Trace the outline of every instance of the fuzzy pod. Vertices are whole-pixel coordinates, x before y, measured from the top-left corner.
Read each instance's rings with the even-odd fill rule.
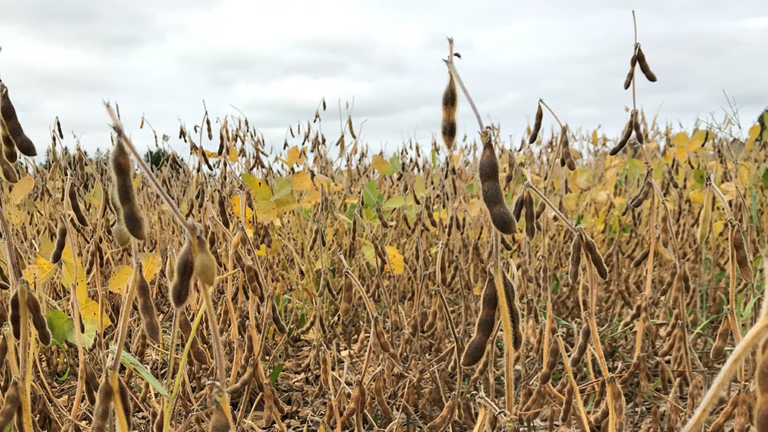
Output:
[[[217,199],[219,215],[223,226],[228,230],[230,229],[230,224],[223,192],[220,192]]]
[[[379,316],[374,314],[374,334],[377,341],[383,352],[389,354],[392,350],[391,346],[381,325]]]
[[[650,253],[650,245],[648,245],[633,261],[631,264],[632,268],[636,268],[640,266],[648,257]]]
[[[0,123],[0,143],[3,148],[3,155],[9,163],[14,163],[18,160],[18,156],[17,151],[15,145],[10,136]]]
[[[552,341],[549,351],[546,364],[544,368],[539,375],[539,385],[546,385],[551,379],[552,374],[557,364],[558,358],[560,354],[559,349],[559,345],[556,341]]]
[[[635,66],[637,61],[637,56],[635,52],[633,52],[633,54],[631,58],[631,66],[629,71],[625,79],[624,84],[624,89],[626,90],[631,86],[634,75]]]
[[[714,194],[708,187],[706,190],[698,225],[697,238],[700,244],[704,243],[708,237],[712,226],[712,212],[714,204]]]
[[[660,227],[660,240],[661,244],[664,248],[668,248],[670,239],[669,234],[669,223],[666,211],[662,211]]]
[[[342,317],[346,317],[350,314],[351,310],[354,293],[354,283],[349,273],[351,270],[346,270],[344,274],[344,279],[342,291],[342,302],[340,306],[340,313]]]
[[[585,234],[584,235],[586,240],[584,245],[597,272],[600,278],[607,281],[608,276],[608,272],[606,267],[602,256],[598,250],[596,245],[593,239]]]
[[[543,117],[543,110],[541,104],[538,104],[533,127],[527,143],[532,144],[537,140],[538,134],[541,128]]]
[[[644,142],[644,135],[643,135],[639,119],[640,116],[636,114],[634,117],[633,124],[633,129],[638,143],[643,144]]]
[[[390,226],[387,220],[384,215],[379,201],[377,199],[375,209],[377,217],[381,224],[382,228],[388,229]]]
[[[441,134],[446,147],[450,151],[453,147],[455,143],[457,130],[456,114],[458,101],[456,84],[452,74],[449,73],[449,80],[443,93],[442,98],[442,115]]]
[[[524,198],[525,194],[522,193],[518,195],[518,196],[513,203],[513,216],[516,221],[519,221],[522,215],[522,212],[524,208]]]
[[[85,374],[84,379],[84,387],[87,399],[91,405],[96,406],[96,394],[99,389],[99,383],[98,379],[89,362],[84,362],[84,370]]]
[[[591,335],[591,329],[589,325],[585,323],[581,330],[579,339],[578,343],[576,347],[573,351],[569,360],[569,364],[573,369],[580,364],[583,357],[586,352],[589,342]]]
[[[46,320],[41,308],[41,306],[36,296],[31,291],[27,291],[27,306],[29,315],[37,332],[40,343],[47,347],[51,341],[51,335],[48,329]],[[24,279],[22,283],[27,283]]]
[[[512,334],[512,342],[514,350],[520,350],[523,339],[521,328],[521,317],[517,299],[515,284],[505,272],[503,275],[503,283],[504,293],[511,324]],[[513,267],[513,271],[516,272],[516,268]]]
[[[524,207],[525,227],[525,231],[528,238],[532,240],[535,236],[536,232],[535,220],[534,205],[533,207],[534,202],[533,198],[529,191],[526,190],[524,197]]]
[[[737,224],[732,232],[733,238],[733,246],[736,259],[742,279],[750,285],[754,283],[754,273],[752,268],[752,264],[745,246],[741,231],[740,225]]]
[[[93,415],[93,422],[91,426],[91,432],[106,432],[109,421],[114,395],[112,387],[108,379],[104,379],[99,387],[98,393],[96,397],[96,403]]]
[[[0,154],[0,169],[5,180],[10,183],[13,184],[17,183],[19,179],[16,170],[12,164],[5,159],[4,155]]]
[[[567,127],[563,126],[561,130],[561,136],[560,141],[561,151],[562,157],[561,164],[567,167],[569,171],[574,171],[576,168],[575,161],[574,161],[571,153],[569,144]]]
[[[62,257],[62,253],[66,244],[67,228],[63,218],[60,216],[57,229],[57,234],[54,251],[52,252],[50,261],[52,264],[56,264],[60,261]]]
[[[194,258],[194,274],[204,286],[209,287],[214,285],[217,275],[217,268],[215,259],[210,250],[205,240],[201,236],[203,230],[199,230],[197,238],[197,252]]]
[[[0,339],[0,367],[3,363],[4,364],[8,351],[9,347],[8,346],[8,342],[7,338],[3,335]]]
[[[272,321],[275,326],[275,329],[281,334],[286,334],[288,330],[282,321],[280,316],[274,296],[270,296],[271,309]]]
[[[380,375],[374,382],[374,394],[376,402],[380,409],[384,419],[393,419],[393,413],[387,403],[383,388],[383,380]]]
[[[12,296],[10,302],[10,307],[11,311],[10,318],[12,330],[15,339],[20,340],[21,338],[21,325],[20,304],[19,300],[18,289]]]
[[[516,233],[516,221],[504,202],[504,196],[501,189],[499,181],[499,172],[498,161],[493,146],[492,134],[489,128],[482,132],[482,137],[484,144],[479,165],[479,175],[481,183],[483,200],[491,216],[492,223],[497,230],[503,234],[510,235]]]
[[[147,337],[154,342],[158,344],[162,344],[162,337],[160,325],[156,313],[149,285],[140,266],[134,277],[137,277],[136,286],[136,297],[138,305],[139,314],[143,324],[143,329]]]
[[[9,96],[8,88],[0,82],[0,117],[2,120],[2,126],[13,141],[19,152],[28,157],[33,157],[37,156],[36,148],[33,143],[24,132],[17,115],[15,108],[12,103]]]
[[[614,419],[613,420],[616,432],[624,432],[625,428],[625,418],[626,402],[622,391],[615,379],[608,379],[608,391],[611,391],[612,397]]]
[[[123,216],[122,220],[131,236],[142,241],[146,239],[144,220],[136,201],[136,197],[133,185],[133,169],[130,154],[121,139],[117,139],[112,152],[111,161],[112,173],[118,200]]]
[[[176,261],[175,275],[170,287],[170,296],[171,302],[176,310],[183,308],[189,298],[191,278],[194,272],[195,262],[192,250],[192,240],[188,238],[181,250]]]
[[[68,192],[68,196],[72,210],[75,214],[77,220],[80,225],[84,227],[88,227],[89,225],[88,221],[79,203],[76,190],[74,184],[70,183]]]
[[[664,171],[665,171],[669,180],[671,185],[676,189],[680,189],[680,186],[671,169],[667,166]]]
[[[639,65],[641,70],[646,77],[650,82],[657,82],[657,77],[651,70],[648,63],[644,53],[641,47],[638,47],[637,52],[637,61]]]
[[[573,404],[574,392],[573,387],[569,384],[566,391],[565,398],[562,405],[560,417],[560,422],[564,424],[569,420],[570,416],[571,409]]]
[[[10,385],[5,397],[5,400],[2,409],[0,409],[0,430],[4,430],[10,424],[21,405],[21,400],[18,385],[18,381],[14,381]]]
[[[710,426],[709,432],[722,432],[726,423],[730,420],[739,405],[741,393],[737,393],[732,396],[724,408],[714,422]],[[757,431],[761,431],[766,430],[760,428],[756,422]],[[759,414],[756,413],[755,421],[759,421]]]
[[[634,129],[634,120],[635,112],[633,111],[630,115],[630,117],[627,123],[620,139],[614,147],[609,150],[609,155],[613,156],[617,155],[626,145],[631,136]]]
[[[190,348],[190,356],[198,363],[202,365],[207,365],[209,361],[207,355],[200,345],[197,335],[192,340]],[[179,329],[184,337],[184,343],[189,340],[192,332],[192,326],[186,314],[183,310],[177,311]]]
[[[454,416],[456,409],[456,395],[454,392],[451,397],[445,404],[441,412],[433,421],[429,423],[426,427],[429,432],[437,432],[444,431],[450,424]]]
[[[581,256],[581,235],[575,235],[571,245],[571,252],[569,262],[569,278],[572,284],[576,284],[578,281],[580,268]]]
[[[209,432],[228,432],[232,430],[231,425],[227,416],[223,408],[220,403],[216,401],[212,410],[212,414],[209,423]]]
[[[133,409],[131,399],[130,392],[124,381],[120,378],[118,378],[118,392],[121,406],[127,422],[128,426],[128,430],[131,430],[132,426]]]
[[[483,293],[481,307],[481,311],[477,319],[474,336],[466,347],[463,355],[461,364],[465,367],[475,366],[483,358],[487,345],[496,322],[496,313],[498,306],[498,295],[493,275],[489,270]]]

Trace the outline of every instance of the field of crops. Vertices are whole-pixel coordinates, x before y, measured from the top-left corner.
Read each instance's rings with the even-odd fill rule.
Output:
[[[88,157],[80,148],[64,149],[61,124],[55,119],[47,149],[27,137],[10,99],[14,84],[0,82],[2,165],[0,228],[1,393],[0,430],[91,431],[446,431],[725,431],[768,431],[768,348],[768,312],[762,302],[768,171],[768,111],[758,123],[741,125],[729,114],[718,124],[698,122],[691,131],[659,123],[636,108],[635,80],[657,81],[639,43],[634,45],[627,79],[627,123],[621,136],[612,137],[570,126],[542,99],[522,142],[506,142],[498,125],[485,126],[458,73],[459,60],[449,39],[447,85],[442,97],[442,133],[431,143],[404,142],[394,154],[376,153],[354,133],[361,125],[346,109],[341,136],[325,136],[320,125],[338,120],[321,100],[314,118],[290,125],[289,134],[303,143],[273,150],[247,118],[203,113],[200,120],[179,127],[178,138],[189,144],[189,155],[174,154],[163,131],[155,131],[155,142],[133,143],[131,129],[152,127],[148,118],[134,125],[122,124],[117,104],[106,104],[105,117],[114,127],[107,157]],[[479,135],[457,137],[456,106],[477,113]],[[540,126],[549,115],[562,127],[549,131]]]

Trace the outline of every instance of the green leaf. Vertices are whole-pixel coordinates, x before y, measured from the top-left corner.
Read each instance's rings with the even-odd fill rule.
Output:
[[[83,323],[84,329],[83,333],[81,334],[84,347],[92,345],[94,339],[95,339],[98,328],[98,321],[95,319],[83,319]],[[73,331],[70,341],[74,344],[76,344],[75,335]]]
[[[405,203],[405,199],[401,196],[397,196],[387,200],[383,205],[382,207],[385,208],[397,208],[401,207],[406,204]]]
[[[123,350],[120,360],[124,366],[140,374],[149,384],[153,386],[158,393],[167,398],[171,399],[165,388],[151,373],[147,368],[127,351]],[[107,352],[109,354],[114,355],[116,351],[115,345],[111,345]]]
[[[375,208],[375,200],[381,200],[384,198],[383,194],[380,194],[377,188],[376,181],[371,179],[366,185],[364,189],[363,200],[364,198],[364,207],[370,209]]]
[[[468,194],[474,194],[475,192],[475,183],[473,182],[471,183],[466,184],[465,189]]]
[[[274,195],[271,199],[274,201],[288,194],[293,188],[293,178],[277,178],[275,181],[274,191]]]
[[[306,315],[303,311],[300,316],[299,323],[299,328],[303,328],[306,324]]]
[[[704,185],[705,181],[705,175],[704,171],[696,169],[694,171],[694,179],[695,183],[702,185]]]
[[[65,340],[69,339],[70,335],[74,335],[74,323],[68,316],[58,309],[51,309],[46,316],[46,322],[51,335],[51,345],[61,345]]]
[[[270,200],[271,196],[271,192],[268,185],[263,181],[243,172],[241,175],[243,181],[251,190],[254,194],[256,199],[260,201],[265,201]]]
[[[401,164],[398,155],[393,155],[390,159],[388,168],[380,172],[381,175],[386,176],[392,175],[401,172]]]
[[[182,202],[179,207],[179,209],[182,214],[186,214],[187,208],[187,204],[184,202]]]
[[[416,193],[422,196],[426,195],[426,186],[425,181],[422,175],[421,174],[417,174],[414,183],[414,189]]]
[[[752,316],[753,312],[753,307],[758,298],[758,296],[753,296],[745,308],[743,313],[742,314],[742,320],[746,320],[750,318]]]
[[[279,376],[279,375],[283,369],[284,365],[284,363],[280,363],[274,367],[270,375],[270,381],[273,386]]]

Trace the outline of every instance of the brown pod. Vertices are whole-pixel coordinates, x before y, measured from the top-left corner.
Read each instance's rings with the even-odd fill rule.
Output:
[[[133,185],[133,169],[130,154],[123,143],[122,139],[117,139],[112,152],[111,163],[113,178],[118,199],[122,212],[123,217],[122,220],[131,236],[139,240],[146,240],[144,221],[138,206]]]
[[[569,278],[572,284],[576,284],[578,281],[580,268],[581,256],[581,238],[578,234],[574,236],[571,247],[571,252],[569,262]]]
[[[454,392],[451,397],[446,403],[443,409],[439,415],[431,422],[426,426],[429,432],[437,432],[444,431],[451,423],[454,417],[456,404],[456,395]]]
[[[156,313],[149,285],[144,275],[140,264],[135,276],[138,278],[136,282],[136,293],[139,312],[143,325],[144,332],[149,339],[158,344],[162,344],[162,338],[160,325]]]
[[[716,338],[710,353],[710,357],[713,361],[718,359],[722,357],[725,348],[730,335],[731,329],[729,316],[730,314],[729,310],[726,307],[726,311],[723,317],[720,328],[718,330]]]
[[[376,207],[375,209],[377,217],[381,224],[382,228],[389,228],[390,226],[387,220],[384,215],[380,204],[379,201],[376,201]]]
[[[441,132],[443,140],[448,150],[450,151],[455,143],[457,130],[456,114],[457,108],[457,93],[456,84],[452,75],[449,72],[449,80],[442,96],[442,117]]]
[[[15,145],[10,136],[0,123],[0,143],[3,148],[3,154],[6,160],[11,164],[15,163],[18,159],[18,155],[16,150]]]
[[[742,279],[750,285],[754,283],[753,271],[751,261],[747,252],[742,235],[740,225],[737,224],[732,232],[733,234],[733,246],[736,259]]]
[[[566,423],[569,419],[572,406],[573,402],[574,392],[573,387],[569,384],[567,388],[564,401],[561,409],[560,420],[561,423]]]
[[[624,83],[624,89],[626,90],[631,86],[634,75],[635,66],[637,61],[637,56],[634,52],[633,55],[631,59],[631,66]]]
[[[606,267],[602,256],[598,250],[596,245],[593,239],[585,234],[586,241],[584,245],[597,272],[601,279],[607,280],[608,276],[608,272]]]
[[[667,211],[662,211],[660,231],[660,237],[661,245],[665,248],[669,248],[669,224],[667,215]]]
[[[482,137],[484,144],[479,165],[479,175],[481,183],[483,200],[491,216],[492,223],[497,230],[503,234],[510,235],[515,233],[516,229],[516,222],[512,214],[506,206],[504,201],[504,197],[499,182],[499,172],[498,161],[493,146],[492,134],[489,128],[482,132]]]
[[[612,393],[613,412],[614,416],[613,420],[616,432],[623,432],[625,428],[625,418],[626,402],[622,391],[615,379],[610,379],[609,377],[608,384],[609,389]]]
[[[553,341],[550,347],[547,359],[547,363],[542,371],[539,375],[539,385],[546,385],[550,380],[553,372],[557,364],[557,361],[560,353],[559,350],[559,345],[557,341]]]
[[[538,134],[541,128],[543,117],[543,111],[540,103],[537,106],[537,111],[535,117],[534,125],[530,136],[528,140],[529,144],[533,144],[537,139]]]
[[[651,71],[644,53],[641,47],[638,46],[637,51],[637,61],[639,65],[641,70],[646,77],[650,82],[656,82],[657,78],[655,74]]]
[[[209,423],[209,432],[228,432],[232,430],[229,420],[224,410],[219,401],[215,399],[214,405]],[[267,400],[265,397],[265,402]]]
[[[208,365],[208,358],[205,352],[200,345],[196,335],[192,340],[190,347],[190,355],[196,362],[202,365]],[[192,327],[191,323],[183,310],[177,311],[177,316],[179,328],[184,338],[184,345],[189,339],[192,331]]]
[[[383,352],[388,353],[392,352],[391,346],[381,325],[379,316],[374,314],[374,333],[377,341]]]
[[[639,120],[639,115],[636,114],[634,117],[633,124],[633,129],[638,143],[643,144],[644,142],[644,136],[642,132],[641,127]]]
[[[51,341],[51,336],[47,326],[47,324],[39,302],[34,293],[27,291],[27,306],[30,317],[37,332],[40,343],[47,347]],[[22,283],[27,283],[26,280],[21,279]]]
[[[632,134],[634,127],[634,117],[635,113],[634,110],[631,114],[620,139],[614,147],[610,149],[609,154],[613,156],[617,155],[626,145]]]
[[[99,387],[99,390],[96,399],[96,403],[93,415],[93,422],[91,426],[91,432],[106,432],[111,410],[114,394],[111,384],[109,383],[109,379],[104,379]]]
[[[31,140],[26,136],[18,119],[16,111],[9,97],[8,88],[0,81],[0,116],[3,124],[1,125],[11,138],[19,152],[29,157],[35,157],[37,154],[35,147]]]
[[[526,190],[524,198],[524,206],[525,228],[526,234],[530,240],[535,237],[536,229],[535,223],[534,202],[533,198],[530,193],[530,192]]]
[[[200,227],[196,238],[197,248],[197,252],[195,255],[193,269],[194,274],[203,285],[207,287],[213,286],[216,280],[217,274],[217,268],[215,259],[210,251],[207,243],[202,236],[204,231]]]
[[[226,204],[224,199],[224,195],[222,191],[218,195],[218,209],[220,218],[222,223],[226,229],[230,230],[230,224],[227,211]]]
[[[10,318],[12,329],[13,334],[16,340],[21,340],[21,327],[20,304],[18,294],[18,289],[11,297],[10,305],[11,311]]]
[[[89,362],[84,362],[84,370],[85,374],[84,378],[85,390],[88,400],[91,405],[95,406],[96,402],[96,394],[99,389],[99,383],[98,379]]]
[[[383,389],[383,380],[380,375],[374,382],[374,396],[384,418],[385,419],[392,419],[393,415],[392,411],[389,407],[386,400]]]
[[[192,249],[192,240],[188,238],[181,250],[176,261],[175,277],[170,287],[170,297],[172,305],[178,310],[184,307],[189,297],[191,279],[194,272],[194,259]]]
[[[76,218],[78,222],[81,226],[85,227],[89,226],[89,224],[78,201],[77,197],[77,193],[73,183],[70,183],[69,187],[68,196],[72,210],[75,214]]]
[[[510,252],[514,250],[514,246],[503,236],[500,236],[500,241],[505,250],[510,251]],[[459,264],[456,260],[455,265]]]
[[[680,189],[680,186],[674,175],[668,165],[665,169],[665,171],[669,180],[671,185],[676,189]]]
[[[354,293],[354,283],[351,278],[350,274],[351,270],[347,269],[344,273],[344,281],[342,291],[342,302],[340,306],[340,314],[343,318],[350,314]]]
[[[4,405],[0,411],[0,430],[5,430],[8,425],[10,424],[21,405],[21,400],[18,387],[18,381],[15,381],[10,384],[8,391],[6,393]]]
[[[6,337],[2,336],[0,339],[0,367],[3,363],[4,364],[8,351],[8,341]],[[3,323],[6,320],[2,320]]]
[[[51,255],[51,260],[49,261],[53,264],[57,264],[62,258],[62,253],[66,244],[67,228],[65,223],[62,217],[59,218],[57,232],[57,236],[55,244],[55,248]]]
[[[726,423],[730,420],[739,404],[739,401],[741,393],[737,393],[730,398],[730,399],[723,410],[714,422],[710,426],[709,432],[722,432]],[[757,430],[760,431],[765,430],[758,427]],[[756,416],[756,420],[758,420],[760,416]]]
[[[287,329],[282,321],[276,304],[275,298],[272,294],[270,297],[272,321],[277,331],[282,334],[287,334]]]
[[[485,351],[496,321],[496,313],[498,305],[498,295],[492,273],[489,271],[487,277],[482,299],[480,314],[477,319],[475,333],[472,339],[466,347],[463,355],[461,364],[465,367],[475,366],[483,358]]]
[[[633,267],[631,268],[636,268],[640,266],[648,257],[650,252],[650,245],[648,245],[633,261],[631,265]]]
[[[525,195],[521,193],[518,196],[515,200],[513,204],[513,216],[516,221],[519,221],[522,215],[522,213],[524,206],[524,197]]]
[[[122,379],[118,377],[118,386],[120,401],[121,406],[127,422],[129,431],[132,427],[133,410],[130,393],[128,388]]]
[[[503,284],[506,304],[510,318],[512,333],[512,342],[514,350],[518,350],[521,348],[523,339],[520,324],[521,318],[516,293],[515,285],[505,272],[503,275]],[[512,270],[516,272],[516,267]]]
[[[583,357],[586,352],[589,342],[591,335],[591,329],[589,325],[585,323],[581,330],[579,339],[578,343],[569,360],[569,364],[573,369],[580,364]]]

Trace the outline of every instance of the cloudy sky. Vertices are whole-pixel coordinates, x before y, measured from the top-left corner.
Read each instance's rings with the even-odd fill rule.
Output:
[[[0,76],[8,86],[26,132],[41,147],[48,144],[51,121],[59,115],[70,146],[73,132],[80,135],[86,150],[109,146],[108,119],[101,102],[106,99],[119,102],[125,125],[139,145],[151,143],[151,132],[137,129],[143,112],[159,132],[172,135],[171,145],[180,151],[186,147],[175,139],[180,119],[190,125],[201,121],[203,99],[213,117],[237,113],[231,104],[243,111],[273,145],[281,146],[288,124],[311,119],[321,97],[329,101],[324,130],[329,139],[338,133],[337,101],[354,100],[354,120],[367,120],[361,136],[374,146],[393,150],[405,137],[428,143],[440,126],[440,97],[448,75],[441,59],[447,56],[446,36],[453,36],[463,58],[456,63],[484,118],[502,123],[502,133],[520,138],[540,96],[571,126],[592,129],[600,126],[610,134],[618,133],[625,122],[624,107],[631,104],[631,93],[621,90],[633,44],[631,9],[637,10],[640,41],[659,82],[638,81],[638,104],[650,114],[658,112],[660,119],[692,127],[695,118],[714,112],[722,119],[722,107],[727,105],[723,90],[735,99],[747,128],[768,104],[768,13],[764,0],[722,1],[645,1],[463,2],[452,5],[442,1],[273,1],[269,2],[193,0],[171,1],[0,0]],[[467,105],[460,98],[459,133],[476,134],[477,125]]]

